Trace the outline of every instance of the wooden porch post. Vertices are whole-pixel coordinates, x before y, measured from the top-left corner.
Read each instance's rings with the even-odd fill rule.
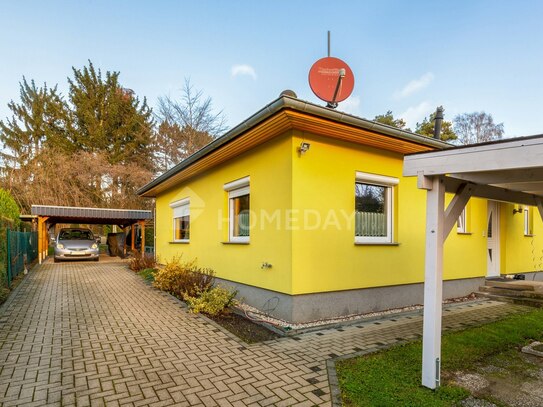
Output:
[[[47,225],[46,220],[48,219],[45,219],[43,223],[43,259],[45,260],[47,257],[48,253],[49,241],[49,237],[47,231]]]
[[[126,226],[121,228],[125,236],[123,248],[123,254],[125,257],[127,250],[127,244],[126,240],[127,234],[127,228]]]
[[[131,251],[134,252],[135,248],[135,234],[136,236],[135,225],[137,224],[132,224],[131,227]]]
[[[38,218],[38,226],[37,230],[38,234],[38,254],[39,264],[42,264],[42,257],[43,237],[43,219],[40,215]]]
[[[141,253],[145,253],[145,220],[140,220],[139,223],[140,223],[141,233],[142,238],[141,239]]]
[[[442,303],[442,293],[444,218],[444,203],[445,187],[443,181],[439,176],[431,177],[431,189],[427,190],[426,240],[425,263],[424,304],[423,327],[423,351],[422,384],[427,387],[433,389],[437,388],[440,384],[441,345]]]
[[[46,221],[50,218],[47,216],[38,216],[38,226],[37,230],[38,234],[38,259],[40,265],[44,261],[47,256],[48,252],[49,239],[47,233]]]

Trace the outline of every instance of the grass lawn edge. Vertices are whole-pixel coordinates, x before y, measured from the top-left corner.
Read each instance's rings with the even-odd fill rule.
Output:
[[[507,316],[498,320],[460,330],[450,331],[443,334],[443,345],[442,358],[444,362],[443,372],[453,371],[470,366],[483,358],[501,351],[524,345],[530,340],[543,339],[543,309],[535,309],[531,311]],[[352,386],[344,381],[346,368],[341,363],[347,361],[360,361],[359,363],[368,363],[367,355],[385,355],[391,352],[396,352],[401,349],[400,354],[416,348],[422,348],[422,340],[404,340],[391,345],[381,346],[336,358],[330,360],[327,366],[332,402],[332,406],[341,406],[344,401],[350,405],[387,405],[383,401],[372,404],[357,404],[357,398],[352,399]],[[461,388],[447,385],[441,387],[437,392],[422,387],[420,383],[421,369],[421,362],[417,360],[410,364],[415,364],[418,371],[416,377],[411,374],[411,383],[417,383],[411,387],[413,392],[426,392],[429,401],[434,397],[436,401],[419,405],[454,405],[454,398],[461,397]],[[379,387],[381,393],[393,385]],[[406,402],[402,405],[417,405]],[[450,396],[452,398],[451,403],[447,404]],[[394,403],[401,403],[395,398]],[[504,336],[504,330],[509,333]],[[459,358],[455,363],[454,357]],[[531,327],[532,322],[537,322]]]

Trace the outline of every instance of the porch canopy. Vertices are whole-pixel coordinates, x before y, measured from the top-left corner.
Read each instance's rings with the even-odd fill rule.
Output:
[[[145,221],[153,219],[152,211],[148,210],[92,208],[58,206],[32,205],[31,210],[31,214],[37,217],[39,257],[40,264],[46,258],[49,243],[47,233],[48,227],[59,223],[76,224],[96,224],[117,225],[124,230],[129,226],[137,224],[142,228],[142,247],[145,244],[144,239]],[[132,247],[134,242],[132,238]]]
[[[403,176],[417,176],[418,188],[427,190],[424,308],[422,384],[432,390],[440,385],[442,298],[443,244],[471,196],[497,201],[516,203],[537,207],[543,220],[543,135],[539,135],[451,148],[446,150],[415,154],[404,157]],[[454,193],[454,198],[445,209],[445,192]]]

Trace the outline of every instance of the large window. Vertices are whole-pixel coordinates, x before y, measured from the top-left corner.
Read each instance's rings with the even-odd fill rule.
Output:
[[[190,236],[190,203],[188,198],[170,204],[173,210],[173,230],[174,234],[173,239],[174,242],[189,242]]]
[[[224,185],[224,189],[228,192],[228,200],[229,216],[228,220],[229,226],[229,242],[247,243],[249,242],[250,234],[250,196],[249,177],[247,177]]]
[[[357,172],[355,186],[355,243],[393,243],[393,218],[394,186],[398,184],[398,179],[379,175]]]

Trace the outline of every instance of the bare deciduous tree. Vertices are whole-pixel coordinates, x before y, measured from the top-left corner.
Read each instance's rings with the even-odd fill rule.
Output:
[[[106,154],[93,152],[79,152],[69,153],[55,148],[43,148],[37,158],[23,167],[15,168],[10,168],[6,178],[12,181],[2,187],[10,191],[23,211],[29,211],[32,204],[96,207],[138,208],[147,207],[151,203],[136,195],[137,189],[152,179],[153,173],[149,170],[141,167],[138,163],[112,164],[108,161]],[[123,184],[119,185],[116,180],[123,179]]]
[[[504,127],[503,123],[495,124],[492,115],[482,112],[465,113],[457,116],[454,119],[454,130],[458,138],[456,143],[464,145],[491,141],[501,139],[504,133]]]
[[[181,99],[176,101],[169,96],[159,97],[157,117],[159,124],[155,142],[156,154],[160,170],[165,171],[182,160],[194,153],[219,136],[226,130],[226,120],[222,112],[214,113],[212,106],[212,98],[204,96],[202,90],[195,90],[189,79],[185,78]]]

